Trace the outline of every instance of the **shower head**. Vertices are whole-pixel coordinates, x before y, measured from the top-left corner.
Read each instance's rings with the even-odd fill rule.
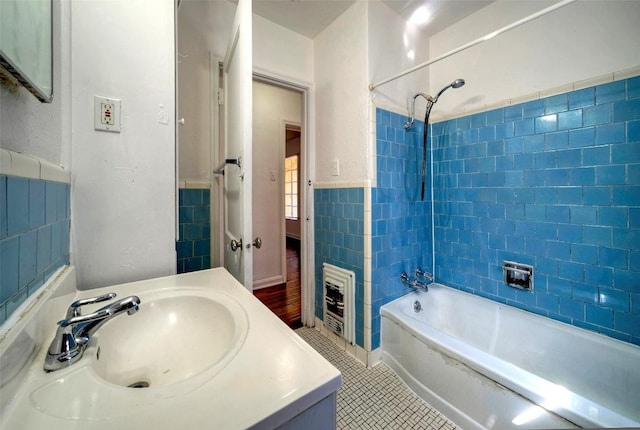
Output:
[[[458,88],[462,87],[465,83],[465,80],[463,79],[457,79],[451,84],[452,88]]]
[[[447,89],[452,88],[458,88],[462,87],[465,83],[465,79],[457,79],[442,89],[433,100],[433,103],[437,102],[439,98]]]

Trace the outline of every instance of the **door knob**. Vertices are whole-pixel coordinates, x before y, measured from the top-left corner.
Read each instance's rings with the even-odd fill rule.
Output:
[[[230,244],[231,250],[235,252],[237,249],[241,249],[242,247],[242,239],[241,239],[238,241],[234,239],[230,241]]]
[[[253,246],[256,248],[260,249],[262,245],[262,241],[260,237],[256,237],[254,241],[253,242]]]

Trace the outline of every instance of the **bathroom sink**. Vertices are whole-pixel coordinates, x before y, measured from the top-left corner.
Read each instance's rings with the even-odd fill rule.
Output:
[[[134,429],[279,428],[298,421],[298,416],[321,416],[329,428],[332,415],[324,412],[335,407],[336,390],[342,385],[339,371],[286,326],[223,268],[200,271],[110,286],[87,291],[77,291],[74,277],[68,285],[54,285],[35,307],[23,325],[12,333],[17,337],[0,343],[0,361],[13,357],[22,371],[2,386],[0,397],[0,430],[18,429],[77,430]],[[81,316],[90,316],[105,303],[86,303],[89,297],[102,297],[115,292],[119,301],[134,295],[140,298],[139,311],[132,314],[123,311],[93,331],[82,356],[72,364],[47,372],[43,367],[58,330],[56,324],[74,302],[83,302]],[[21,342],[25,337],[37,347],[27,349]]]
[[[66,369],[44,375],[53,377],[50,381],[32,391],[29,396],[32,405],[42,413],[67,420],[99,420],[132,414],[132,404],[139,411],[162,399],[171,399],[191,392],[210,381],[229,364],[242,348],[248,332],[248,316],[242,305],[229,295],[206,288],[185,288],[178,290],[155,290],[138,293],[141,303],[138,313],[113,319],[105,323],[93,336],[82,358],[75,364]]]
[[[94,347],[87,353],[92,354],[91,365],[96,375],[108,382],[122,387],[141,388],[157,388],[182,383],[202,376],[203,382],[230,361],[240,348],[245,337],[248,326],[246,314],[240,305],[232,298],[223,294],[209,292],[209,294],[192,294],[172,295],[142,300],[139,312],[125,318],[116,318],[104,325],[94,337]]]

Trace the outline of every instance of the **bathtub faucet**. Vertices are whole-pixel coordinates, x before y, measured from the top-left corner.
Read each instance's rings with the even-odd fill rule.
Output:
[[[103,307],[94,312],[87,315],[81,315],[80,306],[96,303],[116,298],[116,293],[109,293],[102,296],[79,300],[71,304],[67,312],[66,318],[58,322],[57,332],[49,348],[45,361],[44,370],[49,372],[61,369],[69,366],[80,360],[91,337],[104,323],[117,316],[126,312],[129,316],[139,311],[140,299],[136,296],[130,296]]]
[[[419,267],[415,271],[417,279],[418,278],[422,278],[428,281],[428,283],[432,283],[434,281],[434,277],[431,273],[424,271]]]
[[[418,280],[417,278],[409,276],[406,272],[403,272],[400,276],[401,281],[406,285],[411,288],[415,290],[419,289],[424,291],[428,291],[428,284],[424,282]]]

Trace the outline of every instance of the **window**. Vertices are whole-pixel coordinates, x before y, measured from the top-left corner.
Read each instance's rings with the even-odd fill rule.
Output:
[[[298,218],[298,170],[299,156],[295,154],[294,156],[286,157],[285,162],[285,215],[286,219],[297,220]]]

